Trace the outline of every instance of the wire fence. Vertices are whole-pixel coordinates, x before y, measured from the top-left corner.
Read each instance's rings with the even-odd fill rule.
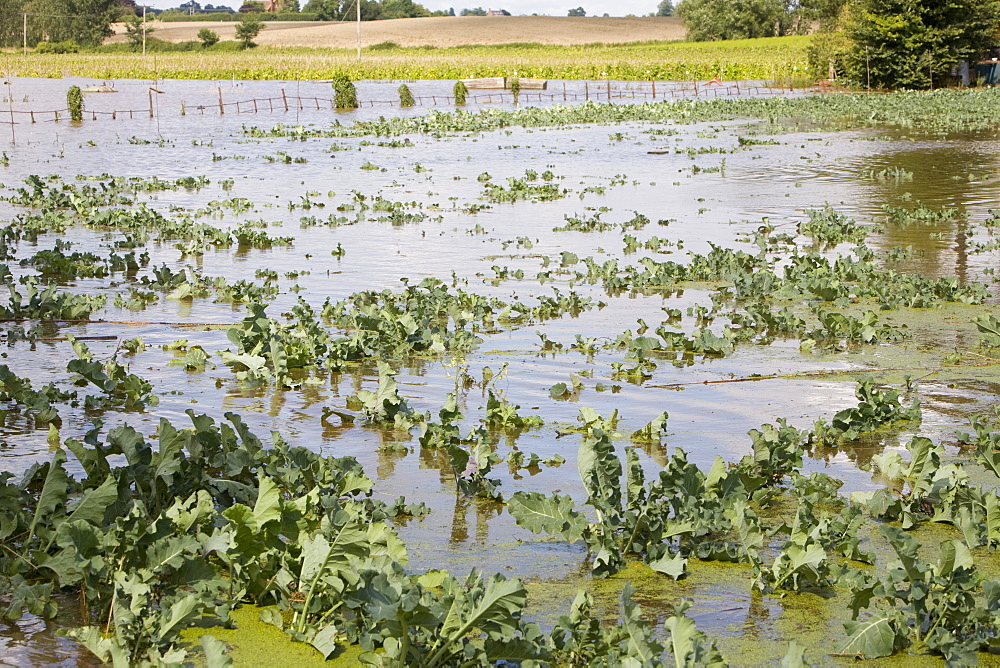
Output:
[[[606,103],[690,99],[786,96],[828,92],[830,87],[795,88],[774,82],[721,82],[714,80],[706,82],[693,81],[681,82],[583,82],[583,91],[578,84],[571,90],[566,84],[542,91],[523,91],[516,95],[507,90],[466,95],[466,106],[594,101]],[[280,96],[258,97],[240,100],[226,100],[221,86],[215,99],[193,103],[181,102],[175,113],[181,116],[200,115],[250,114],[312,110],[337,110],[333,97],[290,95],[282,88]],[[102,110],[85,108],[84,119],[91,120],[151,118],[172,113],[156,102],[155,95],[160,92],[150,86],[148,94],[148,105],[140,108]],[[0,109],[0,125],[15,125],[24,123],[57,122],[69,119],[69,108],[49,110],[16,109],[12,108]],[[414,106],[429,107],[456,107],[456,98],[450,95],[414,95]],[[401,107],[399,100],[360,99],[359,107]]]

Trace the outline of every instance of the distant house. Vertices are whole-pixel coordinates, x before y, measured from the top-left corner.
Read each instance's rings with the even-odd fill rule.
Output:
[[[496,10],[490,9],[486,12],[486,16],[512,16],[507,10],[503,9]]]
[[[281,10],[281,0],[264,0],[264,12],[276,13]]]

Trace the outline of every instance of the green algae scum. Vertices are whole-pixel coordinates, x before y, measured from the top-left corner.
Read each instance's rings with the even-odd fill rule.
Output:
[[[468,104],[455,113],[402,107],[206,115],[190,104],[182,116],[13,125],[0,170],[0,274],[5,285],[0,372],[0,661],[16,665],[552,665],[847,665],[863,658],[887,665],[991,664],[1000,641],[1000,402],[1000,314],[996,274],[1000,92],[980,90],[540,107]],[[24,103],[66,99],[64,82],[10,79],[4,93]],[[167,80],[155,84],[167,99],[224,94],[220,83]],[[226,97],[263,98],[294,82],[226,82]],[[122,95],[146,99],[150,82],[121,81]],[[399,83],[357,82],[361,97],[380,86],[398,99]],[[410,98],[454,84],[412,81]]]

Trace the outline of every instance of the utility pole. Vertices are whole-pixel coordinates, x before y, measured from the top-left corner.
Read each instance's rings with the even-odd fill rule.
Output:
[[[27,13],[23,13],[23,55],[27,55]]]
[[[360,62],[361,59],[361,14],[360,10],[361,4],[361,0],[355,0],[356,4],[356,12],[357,34],[357,57]]]
[[[142,26],[143,33],[142,34],[143,38],[142,47],[142,53],[144,57],[146,54],[146,5],[143,5]]]

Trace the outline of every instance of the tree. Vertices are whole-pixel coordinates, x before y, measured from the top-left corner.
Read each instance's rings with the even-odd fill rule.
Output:
[[[586,11],[581,7],[569,10],[567,16],[572,17],[586,17]]]
[[[30,17],[28,38],[29,44],[36,44],[40,41],[57,42],[72,41],[85,46],[96,46],[113,33],[109,25],[120,19],[121,7],[117,0],[30,0],[22,6],[21,11],[34,15]],[[15,32],[20,36],[21,30],[19,26]]]
[[[673,4],[670,0],[661,0],[657,8],[656,16],[664,17],[673,15],[675,10]]]
[[[257,14],[253,13],[246,13],[236,26],[236,36],[238,40],[242,42],[244,50],[254,47],[253,39],[266,27]]]
[[[204,49],[212,46],[219,42],[220,37],[216,32],[208,28],[202,28],[197,32],[197,37],[201,42]]]
[[[486,16],[486,10],[481,7],[476,7],[474,8],[465,8],[460,11],[460,16]]]
[[[951,67],[961,60],[977,60],[995,41],[1000,22],[1000,0],[857,0],[856,5],[849,7],[845,19],[845,34],[852,44],[847,65],[849,76],[861,86],[875,88],[907,88],[924,89],[945,84],[949,78]]]
[[[430,16],[430,12],[426,8],[412,0],[385,0],[382,4],[382,10],[381,19],[407,18],[424,17]]]
[[[683,20],[687,33],[687,38],[692,41],[702,41],[755,38],[805,33],[809,28],[794,0],[683,0],[678,6],[676,12]]]
[[[413,0],[386,0],[382,2],[375,0],[360,0],[361,21],[367,21],[391,18],[405,18],[431,16],[431,12]],[[355,20],[356,14],[356,8],[354,0],[309,0],[303,8],[303,12],[317,14],[321,20]]]
[[[124,23],[127,37],[134,51],[138,51],[142,49],[142,45],[145,38],[155,31],[155,27],[148,25],[143,26],[145,22],[139,16],[133,15],[125,19]]]

